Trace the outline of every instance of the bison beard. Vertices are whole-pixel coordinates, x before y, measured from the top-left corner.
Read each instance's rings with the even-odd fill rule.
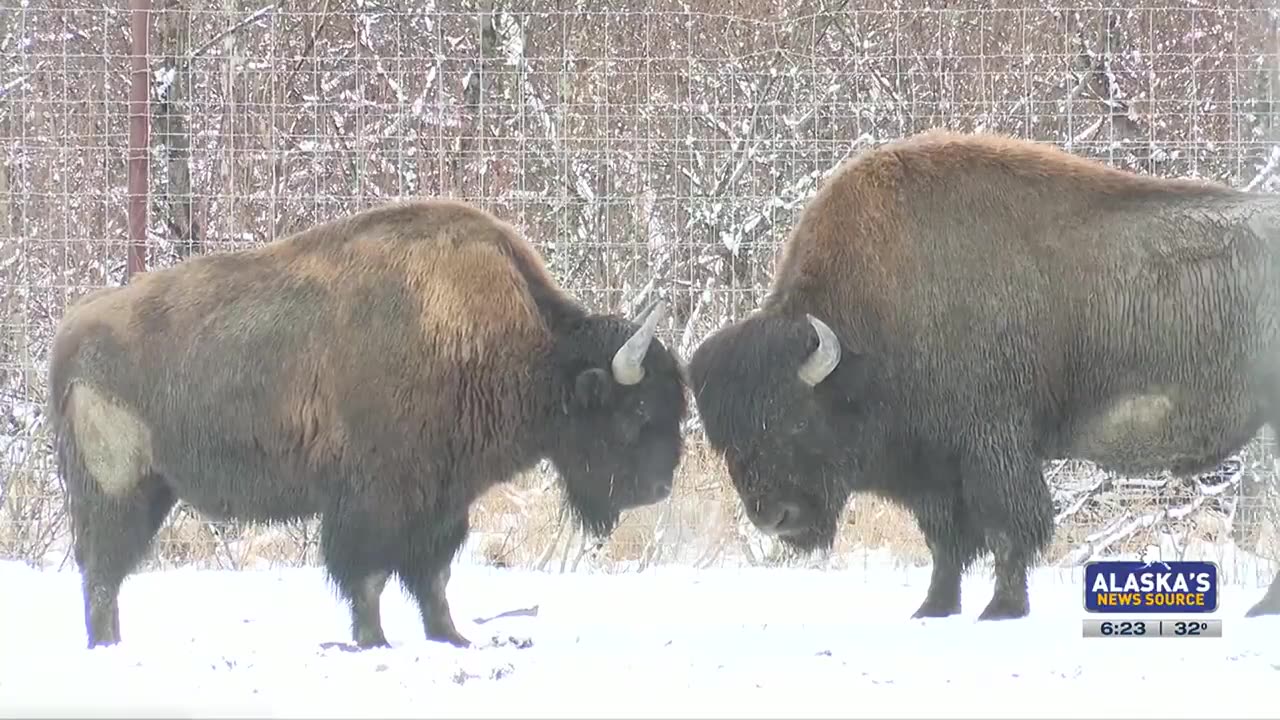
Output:
[[[360,648],[387,644],[380,622],[380,594],[393,574],[417,601],[427,638],[462,646],[470,644],[454,626],[446,596],[452,559],[468,535],[468,509],[477,497],[546,457],[561,473],[562,487],[577,516],[597,535],[610,532],[622,511],[666,498],[681,451],[680,423],[687,411],[677,360],[653,337],[666,307],[657,303],[636,322],[588,313],[555,286],[535,251],[508,226],[482,211],[451,201],[393,203],[314,227],[255,250],[200,257],[136,277],[128,286],[95,291],[68,309],[55,339],[50,370],[50,410],[60,471],[67,487],[76,561],[82,572],[88,646],[119,642],[118,592],[179,498],[210,518],[274,521],[321,516],[321,551],[330,579],[350,606],[353,639]]]
[[[832,175],[805,208],[789,238],[763,309],[706,337],[690,360],[689,376],[708,441],[722,457],[754,525],[801,550],[829,547],[850,493],[871,491],[911,510],[934,558],[930,588],[915,618],[958,614],[962,574],[985,551],[995,555],[995,589],[981,619],[1017,618],[1028,614],[1027,571],[1053,537],[1053,503],[1041,469],[1049,458],[1078,458],[1127,475],[1164,470],[1186,474],[1210,470],[1253,438],[1265,420],[1280,431],[1280,198],[1200,182],[1139,177],[1041,145],[992,136],[932,132],[865,152]],[[1248,615],[1280,613],[1279,577]]]

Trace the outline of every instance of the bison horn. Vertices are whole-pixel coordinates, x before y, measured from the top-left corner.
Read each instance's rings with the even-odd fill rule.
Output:
[[[658,302],[645,318],[641,326],[618,350],[612,360],[612,370],[615,380],[621,385],[634,385],[640,382],[644,376],[642,361],[655,334],[657,324],[662,320],[666,310],[666,302]]]
[[[635,314],[634,319],[637,322],[642,322],[655,307],[662,301],[660,297],[653,300],[639,312]]]
[[[820,320],[811,315],[806,314],[807,319],[815,331],[819,340],[818,346],[800,367],[797,373],[799,378],[808,385],[812,387],[820,383],[833,371],[840,361],[841,357],[841,347],[838,339],[830,327]]]

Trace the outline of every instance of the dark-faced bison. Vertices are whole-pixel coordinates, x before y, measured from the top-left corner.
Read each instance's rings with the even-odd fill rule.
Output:
[[[387,644],[380,622],[379,597],[391,573],[417,601],[428,639],[468,646],[455,628],[445,594],[452,559],[468,533],[468,506],[487,489],[546,458],[558,469],[568,504],[587,528],[601,537],[611,532],[622,511],[667,498],[682,449],[680,423],[687,409],[679,363],[653,335],[666,305],[655,307],[639,325],[616,316],[590,314],[556,286],[537,253],[508,225],[478,209],[451,200],[392,203],[314,227],[257,249],[200,257],[137,277],[126,287],[97,290],[69,308],[56,336],[50,367],[50,411],[72,519],[75,558],[82,572],[88,646],[119,642],[118,592],[178,498],[209,517],[272,521],[320,515],[322,553],[329,576],[350,606],[353,639],[360,648]]]
[[[867,152],[830,176],[793,228],[763,309],[709,336],[690,359],[689,378],[708,441],[723,459],[753,524],[801,551],[830,546],[850,493],[869,490],[911,509],[934,557],[930,588],[916,618],[959,613],[962,573],[982,551],[994,553],[996,587],[982,619],[1016,618],[1029,613],[1026,574],[1053,535],[1053,508],[1041,467],[1046,458],[1079,458],[1128,475],[1166,469],[1183,475],[1211,469],[1252,438],[1263,424],[1280,425],[1280,197],[1246,193],[1211,184],[1137,176],[1037,144],[992,136],[930,132]],[[1280,613],[1276,582],[1249,614]]]

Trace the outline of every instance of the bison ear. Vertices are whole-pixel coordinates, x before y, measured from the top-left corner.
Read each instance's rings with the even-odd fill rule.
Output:
[[[591,368],[578,374],[574,382],[572,406],[577,409],[588,409],[602,407],[609,401],[613,383],[608,371],[598,368]]]

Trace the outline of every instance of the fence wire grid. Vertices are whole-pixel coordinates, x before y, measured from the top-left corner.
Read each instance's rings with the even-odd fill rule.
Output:
[[[153,0],[148,57],[150,142],[146,265],[163,268],[189,256],[255,246],[325,220],[401,196],[449,196],[468,200],[512,222],[539,248],[556,280],[585,304],[604,310],[630,310],[644,295],[661,294],[673,308],[662,338],[686,358],[711,329],[748,312],[763,298],[778,248],[801,205],[833,167],[860,150],[933,127],[996,131],[1048,143],[1139,173],[1210,178],[1250,190],[1275,191],[1280,157],[1280,38],[1273,2],[1134,4],[951,2],[916,8],[882,1],[730,0],[713,3],[455,2],[388,0]],[[43,566],[68,565],[69,535],[43,411],[49,341],[67,302],[93,288],[125,281],[130,14],[127,5],[86,0],[2,0],[0,90],[0,556]],[[695,417],[676,495],[661,507],[632,512],[610,542],[591,547],[567,527],[546,468],[489,494],[473,512],[473,552],[495,565],[632,569],[654,563],[848,563],[854,549],[888,552],[905,563],[927,563],[928,553],[911,519],[885,503],[855,499],[835,553],[819,559],[791,557],[759,536],[743,518],[725,474],[699,441]],[[1096,555],[1137,553],[1147,546],[1223,562],[1223,570],[1264,586],[1273,571],[1243,558],[1278,558],[1271,452],[1261,437],[1216,472],[1194,479],[1115,477],[1082,462],[1047,465],[1059,527],[1049,562],[1072,565]],[[315,523],[263,526],[206,522],[181,505],[159,537],[149,564],[236,567],[316,562]]]

